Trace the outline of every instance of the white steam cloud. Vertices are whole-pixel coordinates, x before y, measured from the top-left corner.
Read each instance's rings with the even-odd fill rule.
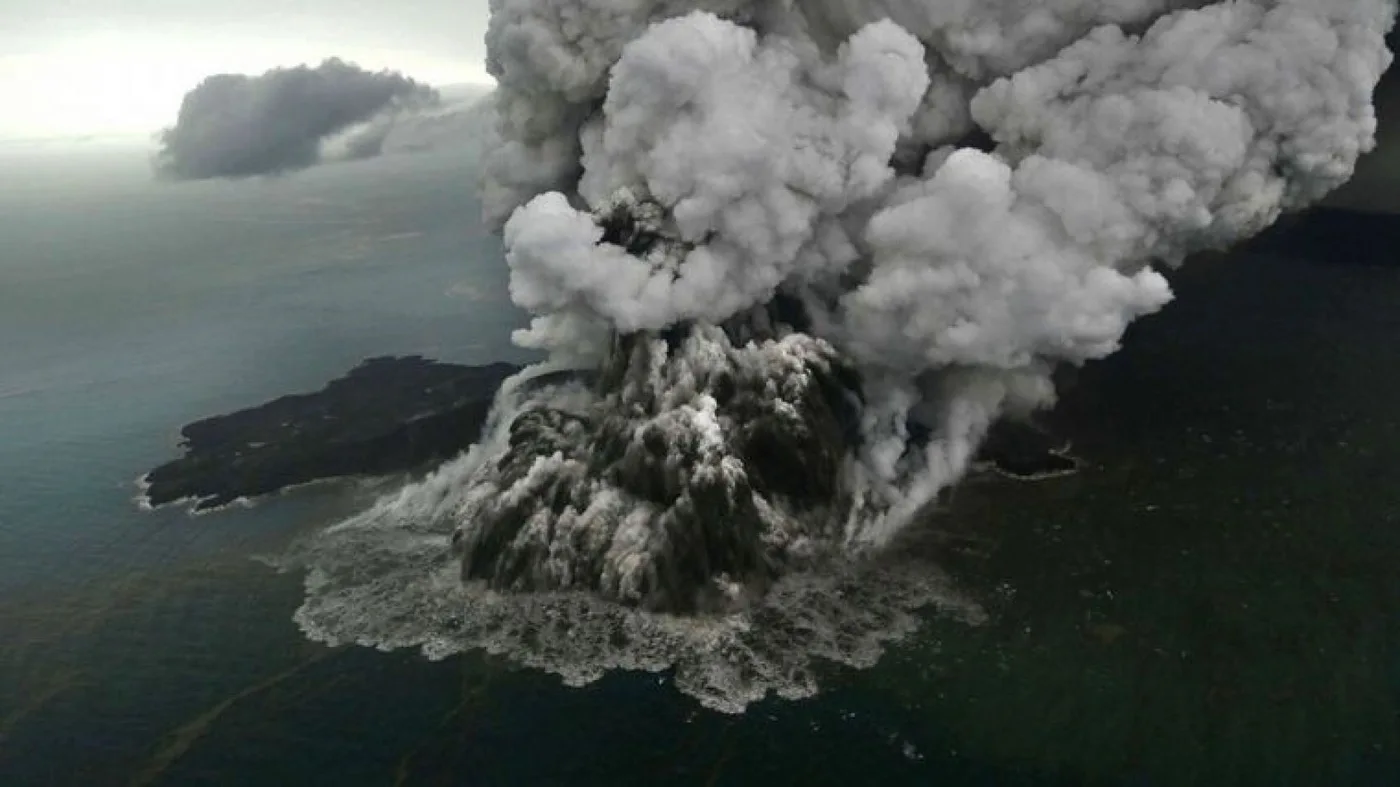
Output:
[[[1132,320],[1164,307],[1172,293],[1159,268],[1246,238],[1343,184],[1376,137],[1372,92],[1392,58],[1383,41],[1396,15],[1393,0],[942,0],[711,0],[492,0],[488,67],[497,80],[498,139],[482,177],[487,220],[503,227],[514,301],[537,316],[516,341],[551,351],[552,368],[603,368],[595,385],[516,387],[484,444],[422,488],[385,505],[347,533],[425,517],[454,532],[464,577],[503,591],[573,591],[655,610],[740,609],[754,593],[780,599],[785,576],[885,543],[964,472],[992,422],[1054,403],[1051,370],[1112,354]],[[345,619],[323,582],[301,618],[321,638],[376,638]],[[453,636],[429,623],[407,640],[439,646]],[[785,485],[793,470],[823,483],[822,491]],[[835,450],[834,459],[808,462],[816,447]],[[477,632],[464,645],[500,642]],[[558,665],[534,651],[524,661]]]
[[[786,291],[803,299],[819,336],[902,392],[888,417],[869,418],[865,443],[899,459],[865,461],[905,512],[911,487],[930,491],[955,480],[964,465],[946,441],[975,441],[982,426],[948,429],[918,457],[898,438],[904,417],[931,398],[919,381],[956,369],[983,382],[938,398],[975,396],[987,422],[1004,407],[1044,405],[1050,396],[1046,375],[1056,362],[1083,362],[1115,351],[1129,322],[1166,304],[1171,290],[1152,264],[1176,264],[1193,251],[1224,247],[1317,200],[1349,178],[1357,158],[1374,145],[1373,89],[1391,59],[1383,40],[1395,12],[1387,0],[1292,0],[1216,3],[1091,0],[1076,2],[774,2],[765,4],[592,2],[565,16],[556,2],[498,2],[488,38],[501,91],[503,141],[487,173],[488,218],[505,217],[513,296],[520,305],[543,316],[586,315],[622,332],[661,329],[684,321],[723,322]],[[625,189],[659,203],[688,250],[670,259],[644,259],[606,242],[590,214]],[[900,177],[890,165],[898,147],[922,152],[920,165]],[[988,151],[954,146],[974,127],[995,142]],[[570,336],[535,337],[534,343],[566,350]]]

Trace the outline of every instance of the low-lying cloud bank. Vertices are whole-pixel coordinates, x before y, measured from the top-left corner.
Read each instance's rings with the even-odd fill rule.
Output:
[[[220,74],[208,77],[184,97],[176,124],[160,133],[155,165],[158,176],[173,180],[236,178],[284,173],[326,162],[367,158],[391,152],[405,152],[435,148],[454,140],[486,133],[492,122],[484,119],[479,99],[484,91],[458,90],[446,94],[395,71],[372,72],[333,57],[314,67],[275,68],[260,75]]]

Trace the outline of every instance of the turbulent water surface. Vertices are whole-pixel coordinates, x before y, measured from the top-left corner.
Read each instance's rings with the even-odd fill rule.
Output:
[[[551,2],[504,0],[494,7],[486,40],[498,123],[481,173],[484,217],[501,228],[513,302],[533,317],[513,341],[549,355],[506,387],[480,443],[466,455],[293,552],[289,563],[308,572],[307,599],[296,619],[316,640],[420,648],[431,656],[480,647],[583,683],[615,667],[675,671],[676,687],[710,707],[737,712],[770,692],[793,698],[815,692],[814,658],[863,667],[912,630],[914,613],[935,607],[978,622],[984,609],[950,589],[935,561],[906,562],[898,544],[957,490],[993,424],[1053,407],[1059,375],[1117,352],[1130,325],[1173,300],[1169,278],[1192,254],[1229,248],[1331,193],[1375,144],[1374,92],[1392,57],[1386,43],[1397,9],[1388,1],[1070,3],[1034,10],[1021,0],[944,8],[916,2],[640,3],[621,11],[604,2],[562,15]]]
[[[78,425],[44,451],[5,449],[6,478],[52,480],[8,486],[4,555],[12,561],[0,614],[0,776],[12,784],[242,784],[251,772],[271,782],[404,783],[742,784],[792,780],[1036,784],[1385,784],[1400,766],[1400,661],[1397,500],[1385,476],[1400,460],[1400,427],[1386,391],[1400,329],[1387,305],[1400,295],[1400,268],[1352,265],[1343,253],[1300,263],[1265,257],[1204,261],[1178,280],[1179,303],[1135,329],[1124,352],[1073,379],[1054,421],[1085,463],[1079,474],[1032,484],[981,475],[962,485],[935,522],[912,531],[893,564],[943,570],[909,577],[953,614],[914,615],[921,625],[866,671],[831,666],[829,644],[804,635],[779,655],[810,670],[824,690],[813,699],[760,701],[741,716],[709,712],[672,687],[683,672],[614,672],[581,688],[471,651],[430,663],[413,652],[309,644],[289,617],[304,602],[301,576],[278,573],[248,555],[277,554],[294,535],[368,503],[377,490],[314,489],[189,520],[177,509],[140,514],[130,502],[132,473],[167,455],[182,406],[194,417],[299,388],[291,367],[243,387],[221,376],[219,401],[197,400],[189,381],[227,368],[205,354],[174,354],[179,345],[134,344],[120,357],[130,391],[149,397]],[[473,633],[439,625],[443,593],[460,592],[445,529],[398,541],[404,559],[379,566],[385,592],[424,580],[415,553],[442,566],[442,587],[359,599],[384,636],[439,631],[444,653]],[[7,413],[51,425],[73,401],[102,402],[108,388],[56,381],[46,397],[7,396]],[[284,322],[286,356],[321,364],[306,343],[325,329],[312,319]],[[405,325],[434,297],[427,289],[375,303]],[[862,608],[901,574],[851,586]],[[220,299],[247,304],[248,289],[219,284]],[[694,628],[653,634],[664,644],[702,635]],[[572,637],[556,666],[588,652]],[[739,646],[752,648],[752,633],[718,630]],[[952,598],[977,602],[986,616],[972,616]],[[131,275],[133,286],[155,287],[158,277]],[[338,361],[302,389],[343,371]],[[383,546],[382,533],[344,534]]]
[[[834,58],[743,31],[756,20],[693,16],[647,38],[640,27],[594,35],[614,57],[635,37],[622,93],[536,91],[567,119],[601,100],[612,118],[660,123],[583,128],[584,201],[538,196],[497,241],[478,223],[472,159],[443,152],[332,166],[267,181],[154,185],[140,151],[8,149],[20,185],[0,195],[0,368],[0,478],[0,782],[7,784],[384,783],[581,784],[913,783],[1388,784],[1400,773],[1399,500],[1386,476],[1400,461],[1400,433],[1391,398],[1400,269],[1372,249],[1389,235],[1349,224],[1364,257],[1339,248],[1279,245],[1196,260],[1160,276],[1126,264],[1096,275],[1104,243],[1163,253],[1229,236],[1282,201],[1304,201],[1341,172],[1296,146],[1278,181],[1248,179],[1275,137],[1214,151],[1181,128],[1132,127],[1200,154],[1196,193],[1217,219],[1156,202],[1117,217],[1147,236],[1076,225],[1049,233],[1042,208],[1066,206],[984,150],[929,157],[928,178],[885,192],[861,156],[889,157],[888,139],[849,137],[851,108],[908,116],[928,99],[889,81],[917,62],[910,38],[824,7],[814,44],[852,43]],[[468,363],[533,358],[507,339],[528,318],[509,306],[508,295],[544,317],[516,339],[553,357],[502,396],[486,442],[426,478],[317,487],[202,516],[136,508],[132,478],[168,457],[180,424],[324,383],[370,355],[417,353]],[[679,169],[638,174],[627,151],[689,139],[646,85],[689,76],[704,99],[684,116],[702,133],[755,90],[806,119],[816,148],[846,151],[852,179],[785,184],[800,191],[830,186],[790,246],[696,204],[650,209]],[[1062,400],[1045,418],[1081,461],[1078,473],[1028,483],[964,470],[990,413],[1046,393],[1051,358],[1100,355],[1160,284],[1178,301],[1129,327],[1118,355],[1052,374]],[[1023,286],[1015,243],[1051,241],[1086,291],[1029,276],[1088,312],[995,309],[976,286]],[[912,258],[958,254],[1007,275],[928,281],[976,330],[920,321],[903,299]],[[947,40],[942,65],[976,83],[1054,53],[1029,27],[1022,47],[966,51]],[[855,269],[834,225],[869,220],[888,198],[870,233],[879,266]],[[766,249],[778,279],[681,276],[678,267],[739,275],[723,255]],[[949,208],[951,246],[908,231],[909,206]],[[1190,97],[1137,89],[1161,74],[1123,66],[1117,86],[1150,108]],[[1339,119],[1307,140],[1364,139],[1365,112],[1338,100]],[[1328,3],[1298,2],[1271,30],[1306,36]],[[1133,166],[1170,163],[1120,147],[1098,163],[1131,187]],[[1362,60],[1304,59],[1301,73],[1372,77]],[[1134,45],[1105,35],[1058,62],[1117,54],[1128,64]],[[1068,146],[1079,110],[1056,104],[1043,138]],[[1366,4],[1324,18],[1368,45]],[[1275,87],[1253,64],[1204,92]],[[1040,96],[1034,80],[986,100],[982,113]],[[602,262],[629,272],[634,290],[577,275]],[[709,59],[733,51],[732,69],[678,68],[665,54]],[[487,199],[523,202],[540,184],[496,182]],[[1246,127],[1224,109],[1202,130],[1242,141]],[[502,64],[519,90],[538,74],[507,47]],[[812,264],[810,281],[769,300],[779,280]],[[884,285],[847,298],[845,275],[881,277]],[[921,114],[918,127],[935,137],[963,121]],[[751,209],[780,193],[741,179]],[[1165,29],[1152,40],[1162,56],[1185,38]],[[982,224],[958,205],[1008,211]],[[1295,105],[1259,101],[1250,122]],[[1239,3],[1232,25],[1263,24]],[[1091,115],[1112,128],[1123,103]]]

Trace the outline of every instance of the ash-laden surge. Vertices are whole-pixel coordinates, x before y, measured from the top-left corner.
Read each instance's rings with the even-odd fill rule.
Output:
[[[530,367],[503,383],[478,445],[364,512],[297,543],[279,562],[284,570],[305,570],[306,599],[293,617],[309,638],[332,645],[355,643],[384,649],[414,647],[434,659],[477,648],[560,676],[567,685],[584,685],[615,669],[667,672],[677,688],[715,711],[737,713],[770,694],[792,699],[814,695],[823,663],[870,668],[889,645],[911,634],[928,613],[947,615],[976,626],[986,618],[980,606],[955,591],[945,574],[922,555],[897,549],[862,560],[821,559],[820,537],[840,534],[841,522],[831,516],[846,490],[816,482],[833,472],[828,447],[845,445],[848,381],[827,363],[828,349],[799,336],[735,348],[723,330],[695,328],[675,346],[658,336],[619,338],[615,359],[597,375]],[[463,580],[465,539],[481,537],[506,523],[490,516],[510,508],[531,512],[489,564],[511,567],[498,576]],[[656,433],[689,446],[673,464],[650,462]],[[582,458],[613,458],[590,485],[560,468],[587,469]],[[603,577],[634,577],[633,598],[608,597]],[[587,437],[610,433],[619,445],[590,449]],[[570,513],[567,501],[576,493],[592,501],[582,512]],[[582,418],[590,414],[611,422],[593,431]],[[751,385],[762,364],[773,364],[760,387]],[[751,519],[731,524],[724,511],[744,511]],[[630,476],[629,456],[651,468]],[[685,498],[721,502],[706,512]],[[557,510],[550,489],[560,489],[566,503]],[[779,431],[778,446],[768,445],[770,428]],[[720,469],[719,483],[698,477]],[[802,415],[816,416],[816,431]]]
[[[810,692],[812,658],[864,665],[914,624],[914,611],[948,597],[922,580],[937,569],[866,570],[894,560],[905,531],[969,470],[995,423],[1053,406],[1055,368],[1085,364],[1117,351],[1131,322],[1163,308],[1173,296],[1161,269],[1236,244],[1337,189],[1376,140],[1372,92],[1393,57],[1384,44],[1396,16],[1395,0],[1188,0],[932,3],[927,0],[740,2],[733,0],[647,0],[626,4],[496,0],[486,38],[498,132],[482,166],[483,213],[501,231],[513,302],[532,316],[514,342],[547,353],[544,365],[504,384],[480,444],[427,479],[312,540],[296,556],[310,570],[298,621],[312,638],[441,652],[478,646],[583,682],[613,668],[675,669],[677,686],[717,707],[737,708],[770,690],[788,697]],[[1004,466],[1036,473],[1048,450],[992,435],[1009,448]],[[560,368],[596,370],[595,381],[522,379]],[[852,593],[833,577],[858,577]]]
[[[741,594],[760,594],[782,572],[816,557],[839,538],[850,496],[841,469],[858,429],[858,379],[826,342],[798,333],[739,345],[719,326],[691,325],[666,334],[637,333],[618,338],[594,389],[583,401],[564,396],[530,404],[511,423],[506,451],[484,468],[454,536],[465,579],[483,579],[493,588],[512,591],[583,589],[610,600],[651,610],[690,612],[724,606]]]
[[[474,367],[440,363],[417,357],[385,357],[370,359],[316,393],[283,396],[262,405],[190,423],[181,430],[184,455],[151,471],[144,479],[146,504],[155,506],[192,499],[196,510],[205,510],[304,483],[334,477],[388,474],[417,468],[457,455],[477,440],[497,389],[518,367],[503,363]]]

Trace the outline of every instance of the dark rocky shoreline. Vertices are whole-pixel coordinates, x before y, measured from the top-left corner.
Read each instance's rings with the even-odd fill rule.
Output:
[[[310,482],[337,478],[383,475],[426,468],[462,452],[477,440],[499,384],[521,367],[505,363],[469,367],[411,356],[371,358],[316,392],[284,396],[254,407],[194,422],[181,429],[183,455],[152,470],[140,481],[145,488],[144,503],[153,507],[191,500],[195,511],[204,511]],[[979,464],[1015,478],[1034,479],[1074,472],[1078,462],[1063,453],[1063,443],[1039,428],[1017,422],[1004,422],[993,429],[978,455]]]
[[[1003,420],[992,426],[978,452],[977,464],[1011,478],[1022,480],[1039,480],[1075,473],[1079,467],[1079,461],[1069,454],[1069,444],[1041,427],[1017,420]]]
[[[355,476],[381,475],[421,468],[456,455],[476,441],[500,383],[520,368],[504,362],[475,367],[447,364],[414,356],[371,358],[317,392],[284,396],[255,407],[194,422],[181,429],[183,456],[153,469],[144,479],[146,503],[155,506],[193,499],[195,510],[205,510],[317,480]]]

